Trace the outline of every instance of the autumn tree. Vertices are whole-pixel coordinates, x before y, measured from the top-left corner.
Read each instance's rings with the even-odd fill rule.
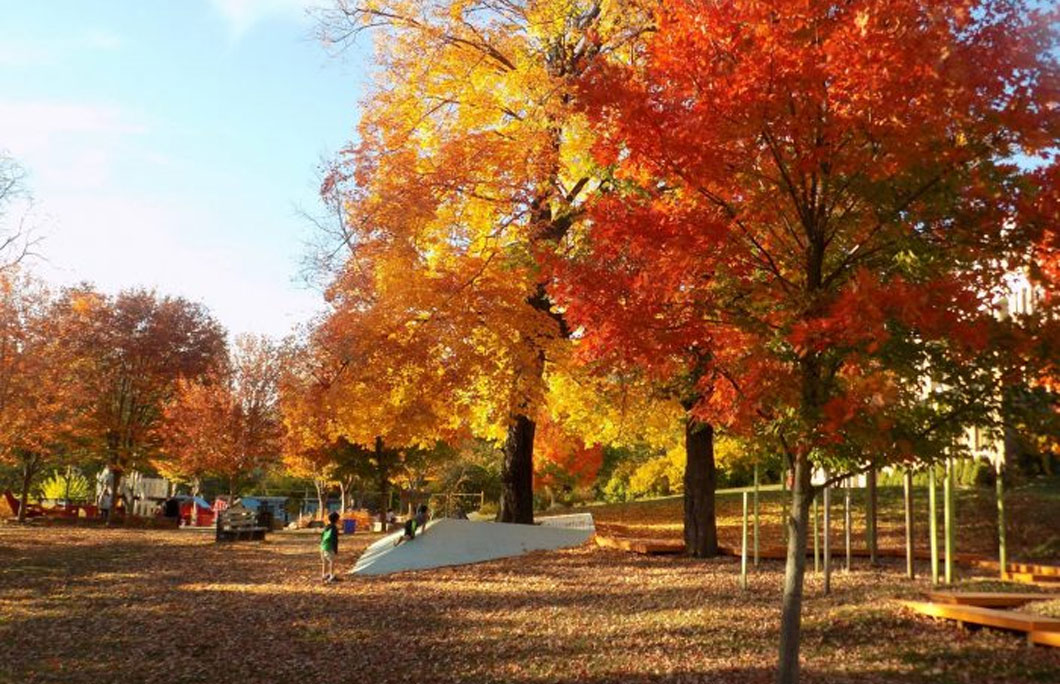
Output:
[[[395,289],[382,296],[375,268],[363,268],[360,259],[351,261],[330,291],[331,310],[311,329],[289,364],[283,392],[284,418],[288,432],[286,460],[290,466],[322,483],[333,481],[341,472],[366,474],[386,502],[395,477],[410,474],[426,454],[436,453],[439,440],[460,430],[470,401],[461,398],[453,389],[463,385],[473,363],[482,359],[474,340],[448,335],[445,321],[408,321],[409,312],[417,309],[416,297],[433,296],[421,283]]]
[[[591,186],[583,120],[572,111],[565,77],[578,73],[594,44],[581,35],[592,25],[595,35],[620,44],[627,38],[617,26],[600,24],[600,3],[568,0],[501,3],[465,0],[360,2],[341,0],[323,18],[328,39],[339,44],[369,30],[376,31],[378,85],[359,125],[360,142],[344,154],[323,188],[326,195],[341,187],[347,214],[341,233],[353,261],[374,272],[381,294],[405,313],[405,325],[457,349],[470,339],[479,350],[453,397],[472,406],[471,426],[484,436],[502,430],[504,486],[498,520],[530,524],[533,519],[533,447],[549,369],[570,331],[551,299],[548,273],[540,268],[539,258],[553,250],[579,218],[584,196]],[[439,363],[457,355],[438,356]]]
[[[600,469],[603,459],[603,447],[599,444],[588,444],[580,437],[564,431],[561,426],[550,420],[543,420],[539,423],[538,446],[535,456],[535,466],[534,481],[535,489],[544,489],[549,495],[554,506],[557,490],[561,491],[578,487],[585,487],[592,483]]]
[[[35,477],[47,467],[53,467],[76,456],[78,435],[89,405],[82,386],[84,365],[72,352],[62,323],[64,319],[47,289],[33,277],[13,270],[0,275],[0,460],[17,466],[21,473],[19,520],[24,520],[29,491]]]
[[[957,449],[961,424],[987,421],[1005,360],[1006,325],[989,314],[1006,270],[1017,268],[1028,255],[1029,225],[1015,219],[1018,202],[1043,190],[1013,159],[1017,154],[1036,155],[1057,139],[1055,33],[1046,15],[1019,1],[911,0],[791,3],[673,1],[652,4],[655,28],[632,51],[598,59],[580,78],[578,98],[595,125],[597,161],[611,172],[602,198],[594,204],[583,250],[570,256],[565,304],[569,320],[585,325],[587,345],[640,349],[640,363],[651,372],[686,373],[674,360],[694,349],[698,365],[691,415],[708,424],[719,425],[781,451],[794,475],[777,681],[797,682],[802,588],[813,469],[824,468],[831,481],[893,461],[937,458],[944,448]],[[923,396],[924,376],[932,378],[930,397]]]
[[[79,287],[65,293],[72,341],[79,353],[92,366],[86,391],[94,400],[87,432],[89,448],[99,455],[112,474],[111,490],[116,504],[121,492],[120,485],[123,474],[161,455],[163,444],[159,428],[164,408],[176,393],[179,382],[199,380],[222,368],[226,358],[226,343],[223,329],[202,306],[178,297],[161,296],[145,290],[127,290],[112,296],[101,294],[88,287]]]
[[[278,387],[280,372],[280,358],[277,346],[266,337],[243,335],[237,338],[231,358],[223,370],[199,380],[180,380],[173,398],[165,408],[161,429],[163,455],[156,463],[162,471],[195,481],[206,475],[214,475],[227,481],[230,496],[235,494],[239,483],[259,476],[279,459],[282,429],[278,403]]]

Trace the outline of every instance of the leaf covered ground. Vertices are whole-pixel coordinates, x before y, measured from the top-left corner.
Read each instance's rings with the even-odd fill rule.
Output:
[[[215,544],[209,534],[186,531],[22,527],[0,526],[0,682],[193,682],[197,681],[526,682],[770,682],[775,657],[782,575],[781,563],[765,563],[751,578],[749,592],[738,589],[738,562],[731,558],[698,561],[673,557],[644,557],[592,546],[470,566],[319,584],[315,534],[277,532],[264,543]],[[1060,650],[1027,647],[1018,636],[986,630],[971,633],[902,612],[891,599],[916,596],[926,584],[904,580],[898,563],[873,571],[861,564],[852,573],[836,572],[832,597],[819,596],[819,577],[808,576],[803,645],[804,682],[1060,682]],[[344,570],[372,537],[344,538],[340,558]]]

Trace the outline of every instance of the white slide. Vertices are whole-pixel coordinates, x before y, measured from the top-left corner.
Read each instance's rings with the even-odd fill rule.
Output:
[[[386,536],[369,546],[358,560],[350,574],[372,575],[468,564],[521,555],[532,551],[560,549],[579,546],[589,540],[596,530],[590,513],[538,518],[538,524],[528,525],[448,519],[440,519],[429,522],[424,530],[411,541],[406,541],[395,547],[395,542],[404,532],[399,531]]]

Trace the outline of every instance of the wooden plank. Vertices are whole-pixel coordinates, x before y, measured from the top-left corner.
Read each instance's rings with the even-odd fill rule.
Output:
[[[1018,562],[1008,562],[1008,572],[1016,573],[1055,577],[1060,578],[1060,566],[1038,564]],[[971,564],[976,567],[997,572],[1001,569],[998,561],[982,559],[973,561]]]
[[[1004,608],[1021,606],[1034,601],[1054,599],[1055,595],[1008,592],[961,592],[936,591],[928,593],[929,599],[936,603],[975,606],[991,608]]]
[[[1060,582],[1060,567],[1056,566],[1022,563],[1008,563],[1009,571],[1042,576],[1055,577]]]
[[[980,625],[1023,632],[1039,631],[1050,632],[1060,632],[1060,619],[1020,612],[972,606],[932,603],[912,601],[901,601],[904,606],[919,613],[933,617],[954,620],[962,623]]]
[[[1036,630],[1029,633],[1028,638],[1030,643],[1060,648],[1060,632],[1040,631]]]
[[[1054,585],[1060,588],[1060,576],[1022,572],[1006,572],[1002,574],[1002,579],[1010,581],[1028,583],[1038,583]]]
[[[596,534],[595,539],[598,546],[617,549],[647,555],[679,554],[685,552],[685,545],[682,540],[668,539],[654,539],[622,538],[612,537],[605,535]]]

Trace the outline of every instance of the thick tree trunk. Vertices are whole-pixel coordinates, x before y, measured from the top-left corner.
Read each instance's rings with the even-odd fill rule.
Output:
[[[111,496],[110,507],[107,513],[107,526],[112,525],[115,518],[115,513],[117,509],[120,496],[120,487],[123,474],[121,468],[112,468],[111,473]]]
[[[804,456],[796,459],[792,488],[792,502],[788,522],[788,542],[781,623],[779,658],[777,677],[778,684],[797,684],[799,677],[799,650],[801,626],[801,610],[806,559],[807,535],[810,508],[814,495],[811,484],[811,465]]]
[[[686,464],[684,476],[684,536],[687,554],[696,558],[715,557],[718,551],[715,505],[716,473],[713,445],[713,427],[689,417],[686,422],[685,434]]]
[[[533,524],[533,450],[536,425],[527,415],[519,414],[509,427],[503,451],[503,459],[501,475],[502,485],[502,494],[497,517],[498,522]]]

